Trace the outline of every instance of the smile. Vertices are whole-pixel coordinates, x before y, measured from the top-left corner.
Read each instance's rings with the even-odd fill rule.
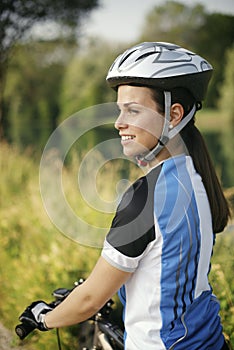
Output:
[[[126,135],[122,135],[121,138],[122,141],[126,141],[129,140],[134,139],[135,136]]]

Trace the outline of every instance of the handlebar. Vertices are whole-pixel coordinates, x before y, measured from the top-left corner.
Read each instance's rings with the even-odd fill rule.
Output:
[[[52,292],[52,296],[53,295],[55,299],[48,305],[54,308],[62,302],[72,291],[72,290],[78,286],[83,283],[83,281],[85,280],[81,279],[79,281],[74,283],[74,287],[71,289],[62,288],[58,288]],[[36,327],[32,324],[28,322],[21,322],[23,323],[19,324],[15,327],[15,331],[18,337],[22,340],[30,334]]]
[[[82,284],[85,280],[81,279],[79,281],[74,283],[75,286],[71,289],[61,288],[59,288],[53,291],[52,295],[53,295],[55,299],[50,303],[48,304],[53,308],[54,308],[58,305],[71,293],[73,289]],[[36,327],[32,324],[28,322],[22,322],[15,327],[15,331],[18,337],[22,340],[28,336]],[[109,314],[112,310],[113,301],[111,298],[103,307],[100,311],[98,311],[99,318],[105,316],[109,315]],[[90,318],[90,320],[94,320],[96,319],[96,315],[94,315],[94,316]]]
[[[22,324],[18,324],[15,328],[15,331],[18,337],[22,340],[35,329],[35,326],[32,325],[28,323],[20,323]]]

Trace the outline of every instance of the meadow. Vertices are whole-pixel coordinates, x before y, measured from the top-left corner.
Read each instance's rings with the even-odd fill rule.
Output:
[[[58,287],[72,287],[73,282],[80,277],[87,277],[100,253],[99,244],[86,244],[81,232],[79,238],[68,237],[59,231],[48,217],[42,201],[39,183],[39,157],[29,149],[21,153],[12,146],[2,143],[0,147],[0,169],[1,173],[0,182],[0,263],[0,322],[12,331],[13,339],[12,346],[21,344],[22,349],[31,350],[56,349],[55,331],[44,333],[35,332],[21,343],[14,334],[14,329],[19,315],[28,304],[37,299],[51,300],[51,291]],[[212,260],[213,264],[210,277],[214,290],[220,301],[221,307],[221,315],[225,334],[234,346],[234,283],[233,279],[234,263],[233,253],[234,239],[234,228],[230,225],[223,234],[218,235]],[[101,213],[92,205],[87,206],[86,200],[74,189],[77,181],[77,168],[81,159],[75,156],[63,170],[64,191],[74,212],[85,221],[97,227],[103,225],[107,227],[111,221],[113,212],[103,209]],[[122,176],[119,163],[114,164],[104,163],[96,180],[97,191],[105,203],[112,203],[116,200],[116,184],[124,185],[120,180]],[[61,330],[63,349],[77,349],[77,334],[79,334],[79,327],[75,326]],[[128,169],[129,181],[133,181],[139,174],[139,170],[135,165]],[[59,206],[59,202],[54,204]]]

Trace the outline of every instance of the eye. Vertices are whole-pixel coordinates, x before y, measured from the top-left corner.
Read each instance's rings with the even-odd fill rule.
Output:
[[[128,108],[128,114],[133,115],[137,115],[139,112],[139,110],[135,108]]]

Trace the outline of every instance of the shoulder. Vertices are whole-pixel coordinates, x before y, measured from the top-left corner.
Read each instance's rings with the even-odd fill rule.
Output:
[[[161,165],[150,172],[150,173],[137,180],[125,193],[120,203],[106,239],[108,243],[120,252],[128,256],[135,257],[140,256],[150,242],[155,239],[154,222],[154,191],[161,169]]]

